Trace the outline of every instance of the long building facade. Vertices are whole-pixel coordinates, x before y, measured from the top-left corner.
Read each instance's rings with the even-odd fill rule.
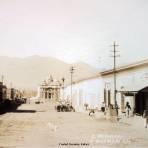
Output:
[[[0,82],[0,103],[4,101],[7,97],[7,89],[6,85],[3,84],[3,82]]]
[[[2,83],[4,82],[0,82],[0,103],[3,103],[6,99],[11,100],[21,99],[23,95],[21,91],[17,89],[13,88],[6,88],[8,87],[4,84]]]
[[[117,80],[116,79],[117,85],[117,94],[116,92],[118,106],[120,107],[120,113],[125,112],[125,105],[127,101],[129,102],[132,108],[132,112],[139,113],[137,114],[142,114],[144,110],[144,109],[148,109],[148,60],[147,60],[129,65],[117,68],[116,72]],[[113,74],[114,74],[113,70],[109,70],[107,71],[101,72],[98,76],[77,82],[73,85],[73,91],[72,100],[70,97],[70,87],[72,86],[68,86],[65,90],[65,99],[69,98],[72,102],[74,107],[78,109],[79,110],[84,110],[85,108],[84,104],[86,103],[88,104],[90,108],[95,108],[100,106],[102,102],[105,102],[108,107],[109,103],[114,105],[115,101],[114,96],[114,83]]]
[[[132,108],[132,111],[139,114],[143,114],[144,109],[148,109],[148,60],[146,60],[138,63],[136,63],[122,67],[118,68],[116,72],[117,80],[117,92],[116,97],[117,95],[117,101],[121,109],[121,113],[125,111],[125,103],[129,101]],[[114,97],[113,99],[114,94],[113,87],[114,89],[113,82],[113,72],[111,69],[110,71],[106,71],[101,73],[101,77],[103,78],[104,90],[104,100],[107,102],[111,101],[111,103],[114,103]]]

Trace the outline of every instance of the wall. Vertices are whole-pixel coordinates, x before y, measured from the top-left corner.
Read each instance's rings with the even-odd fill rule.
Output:
[[[125,71],[124,71],[117,73],[117,90],[120,91],[138,91],[142,89],[147,86],[148,86],[148,65],[144,66],[142,66],[137,68],[133,68],[129,70]],[[108,84],[108,89],[111,89],[111,103],[114,104],[114,93],[113,78],[113,74],[109,74],[111,75],[102,76],[103,80],[104,87],[105,89],[105,84]],[[132,108],[132,112],[134,110],[135,106],[135,95],[133,96],[124,96],[124,105],[122,106],[125,106],[125,102],[126,104],[127,100],[130,104]],[[121,93],[117,93],[117,101],[120,108],[121,108],[122,104],[121,97]]]
[[[111,90],[111,103],[114,104],[114,100],[113,96],[114,96],[113,92],[114,88],[113,83],[113,74],[110,74],[108,75],[92,79],[82,81],[73,85],[73,94],[72,103],[74,107],[75,107],[77,111],[84,111],[84,104],[87,103],[89,104],[90,108],[100,107],[101,104],[104,99],[104,88],[108,89],[106,90]],[[120,91],[138,91],[147,86],[148,86],[148,65],[144,66],[142,66],[137,68],[133,68],[128,70],[117,73],[117,90]],[[67,100],[71,100],[71,86],[69,86],[64,89],[64,99]],[[119,107],[121,108],[121,93],[117,93],[117,99]],[[132,97],[127,97],[129,96],[125,97],[125,101],[131,99],[130,101],[131,103],[132,108],[134,108],[134,104],[132,99],[135,99]],[[61,90],[61,98],[63,98],[63,90]]]
[[[102,81],[101,77],[98,77],[98,78],[86,80],[73,85],[72,105],[74,106],[77,111],[84,111],[85,109],[84,104],[87,103],[89,104],[89,108],[94,108],[99,107],[103,99]],[[69,86],[64,89],[64,99],[67,100],[71,100],[71,86]],[[63,96],[63,91],[62,89],[61,96]]]

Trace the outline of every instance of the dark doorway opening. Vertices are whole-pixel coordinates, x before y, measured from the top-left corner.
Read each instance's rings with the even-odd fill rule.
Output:
[[[51,99],[51,93],[49,93],[48,96],[49,99]]]
[[[139,115],[143,115],[143,111],[146,110],[148,110],[148,87],[146,87],[141,90],[136,94],[135,103],[135,109],[136,113],[141,114]]]

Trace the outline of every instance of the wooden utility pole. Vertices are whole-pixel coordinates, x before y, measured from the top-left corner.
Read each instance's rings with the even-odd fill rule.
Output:
[[[119,45],[118,46],[114,40],[113,46],[112,44],[113,47],[113,51],[110,51],[114,54],[110,57],[113,57],[114,63],[113,69],[114,83],[114,101],[115,105],[117,102],[116,95],[117,91],[116,84],[116,58],[120,56],[116,54],[118,53],[116,52],[120,52],[116,50],[116,47],[120,46]]]

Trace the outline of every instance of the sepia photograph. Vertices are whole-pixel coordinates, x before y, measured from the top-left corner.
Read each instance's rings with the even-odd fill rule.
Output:
[[[0,148],[148,148],[148,0],[0,0]]]

